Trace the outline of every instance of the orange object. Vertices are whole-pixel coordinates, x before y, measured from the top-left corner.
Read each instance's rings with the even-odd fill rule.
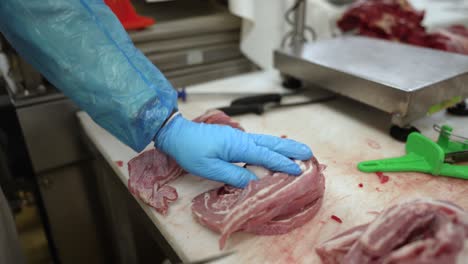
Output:
[[[155,19],[147,17],[138,15],[130,1],[131,0],[103,0],[110,8],[117,17],[122,24],[124,28],[128,30],[145,28],[155,24]]]

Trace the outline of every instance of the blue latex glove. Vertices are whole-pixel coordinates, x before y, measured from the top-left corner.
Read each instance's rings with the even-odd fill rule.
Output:
[[[228,126],[197,123],[188,120],[179,115],[168,122],[159,132],[155,138],[156,147],[172,157],[188,172],[211,180],[220,181],[238,187],[245,187],[249,181],[257,179],[255,175],[246,169],[230,163],[242,162],[262,166],[274,171],[279,171],[298,176],[301,172],[300,167],[289,158],[304,160],[312,158],[312,151],[305,145],[289,139],[284,139],[272,136],[246,133]]]
[[[102,0],[0,0],[0,31],[24,59],[43,75],[56,87],[69,97],[92,117],[100,125],[136,151],[140,151],[149,144],[164,122],[176,107],[177,95],[171,85],[156,67],[139,51],[135,47],[119,21]]]

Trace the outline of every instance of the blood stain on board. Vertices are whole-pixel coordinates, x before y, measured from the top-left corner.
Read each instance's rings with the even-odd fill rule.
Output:
[[[287,138],[287,135],[282,135],[279,137],[283,138]]]
[[[116,163],[118,167],[123,167],[123,161],[119,160],[114,162]]]
[[[288,254],[286,258],[285,263],[297,263],[296,259],[290,254],[292,253]]]
[[[333,215],[332,214],[331,219],[341,224],[343,222],[342,219],[335,215]]]
[[[274,239],[272,245],[274,245],[273,247],[269,247],[267,251],[268,255],[266,256],[268,259],[275,258],[276,262],[279,258],[280,259],[285,263],[297,263],[297,261],[294,256],[293,251],[294,251],[294,247],[288,246],[285,247],[284,245],[291,244],[286,242],[284,238],[280,239]],[[271,261],[272,260],[267,260],[266,262],[270,263]],[[274,253],[280,253],[279,256]]]
[[[369,211],[366,213],[373,215],[378,215],[381,213],[377,211]]]
[[[448,189],[450,192],[453,192],[453,184],[449,184]]]
[[[363,188],[363,184],[361,183],[359,183],[358,186],[359,188]]]
[[[386,183],[390,180],[389,176],[386,175],[381,172],[376,172],[377,177],[378,177],[381,184],[385,184]]]
[[[370,139],[366,139],[366,142],[368,146],[372,148],[378,150],[376,149],[381,149],[381,145],[377,142],[374,140]]]

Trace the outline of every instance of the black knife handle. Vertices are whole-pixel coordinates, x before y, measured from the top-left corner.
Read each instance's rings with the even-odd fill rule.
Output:
[[[218,110],[220,110],[230,116],[243,115],[243,114],[254,113],[259,115],[263,113],[264,109],[263,105],[259,104],[252,104],[250,105],[230,105],[232,106],[218,108]]]
[[[468,161],[468,150],[461,150],[463,151],[458,151],[454,152],[446,153],[445,158],[445,162],[450,163],[455,163],[464,162]]]
[[[252,105],[256,104],[275,103],[280,103],[282,96],[281,94],[276,93],[272,93],[270,94],[258,95],[239,98],[234,100],[231,102],[231,106],[238,105]]]

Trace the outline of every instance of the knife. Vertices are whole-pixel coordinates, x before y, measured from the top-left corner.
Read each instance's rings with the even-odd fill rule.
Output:
[[[445,162],[448,163],[453,163],[464,162],[468,161],[468,150],[462,150],[464,151],[459,151],[447,153],[445,155]]]
[[[334,95],[321,98],[308,100],[300,102],[281,104],[281,95],[279,96],[270,94],[270,95],[259,96],[255,96],[247,98],[243,98],[239,99],[233,101],[230,106],[217,108],[219,110],[223,111],[228,115],[233,116],[251,113],[254,113],[259,115],[264,113],[267,110],[281,108],[298,106],[316,103],[329,101],[338,97]]]
[[[206,91],[191,91],[187,92],[185,88],[180,88],[182,89],[177,89],[177,95],[178,99],[181,99],[184,103],[189,96],[212,96],[216,95],[229,96],[244,96],[237,100],[241,100],[250,98],[270,96],[272,95],[281,97],[284,96],[293,95],[297,94],[302,91],[301,89],[291,92],[281,94],[279,93],[270,93],[250,91],[212,91],[214,92]]]
[[[236,99],[231,102],[231,106],[236,105],[243,105],[256,104],[277,103],[277,104],[281,103],[282,98],[288,96],[294,95],[298,95],[300,91],[294,91],[296,92],[280,94],[278,93],[270,93],[266,94],[249,96]]]
[[[230,251],[232,252],[227,252],[220,255],[215,256],[206,258],[198,261],[192,262],[180,263],[183,264],[205,264],[210,263],[216,261],[217,261],[226,257],[230,256],[236,252],[234,251]]]

